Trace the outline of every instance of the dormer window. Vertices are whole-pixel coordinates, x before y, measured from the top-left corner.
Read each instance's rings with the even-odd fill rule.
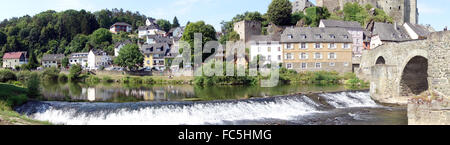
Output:
[[[348,39],[348,35],[346,35],[342,36],[346,39]]]
[[[307,37],[305,34],[301,34],[301,38],[304,39],[308,38]]]
[[[315,37],[317,39],[321,39],[322,38],[320,34],[316,34]]]
[[[335,35],[331,34],[328,36],[333,39],[335,39]]]
[[[292,34],[288,34],[288,38],[291,39],[293,38],[293,35]]]

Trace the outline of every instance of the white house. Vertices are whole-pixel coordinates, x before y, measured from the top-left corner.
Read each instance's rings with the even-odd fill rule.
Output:
[[[153,35],[165,35],[166,32],[160,29],[159,25],[156,24],[152,18],[152,20],[148,19],[147,18],[146,25],[147,26],[140,26],[138,29],[138,34],[139,38],[145,38],[146,36]]]
[[[274,36],[268,35],[270,36],[260,35],[255,35],[251,37],[250,48],[250,60],[251,62],[256,60],[258,55],[260,57],[260,61],[263,61],[264,64],[271,64],[269,63],[274,62],[276,63],[271,65],[277,65],[283,62],[283,55],[282,46],[279,42],[279,36],[278,38]]]
[[[129,40],[127,40],[123,42],[118,42],[115,44],[114,51],[114,56],[117,57],[119,56],[119,53],[122,47],[128,44],[129,44],[133,43]]]
[[[72,65],[78,64],[82,66],[84,68],[86,68],[88,64],[88,54],[90,53],[72,53],[71,55],[70,53],[69,60],[69,64]]]
[[[62,61],[65,56],[64,54],[44,54],[41,60],[42,64],[42,66],[46,68],[53,67],[60,68],[62,64]]]
[[[99,50],[91,50],[88,55],[88,69],[91,70],[96,70],[103,66],[104,68],[109,67],[112,63],[112,57],[107,55],[107,53],[103,51]]]

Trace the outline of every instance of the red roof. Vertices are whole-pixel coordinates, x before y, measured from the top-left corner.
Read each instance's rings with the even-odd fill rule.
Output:
[[[20,59],[20,58],[24,52],[11,52],[9,53],[5,53],[3,57],[3,59]]]

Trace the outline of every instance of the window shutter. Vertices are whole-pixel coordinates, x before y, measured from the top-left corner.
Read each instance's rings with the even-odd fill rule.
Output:
[[[331,53],[328,53],[328,59],[332,58],[331,57]]]
[[[306,59],[309,59],[308,53],[305,53],[306,57]]]
[[[331,48],[331,43],[328,43],[328,48]]]
[[[322,43],[319,43],[321,49],[322,47],[323,49],[323,47]]]
[[[333,59],[337,59],[337,53],[335,53],[335,58]]]

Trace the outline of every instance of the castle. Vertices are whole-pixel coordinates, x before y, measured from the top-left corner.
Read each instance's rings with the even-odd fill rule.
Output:
[[[418,15],[419,15],[417,7],[417,0],[317,0],[317,6],[322,7],[327,7],[329,11],[335,11],[342,10],[345,4],[349,2],[357,2],[361,5],[372,4],[370,5],[374,6],[383,10],[390,16],[394,19],[394,21],[401,24],[407,22],[414,24],[418,24]]]

